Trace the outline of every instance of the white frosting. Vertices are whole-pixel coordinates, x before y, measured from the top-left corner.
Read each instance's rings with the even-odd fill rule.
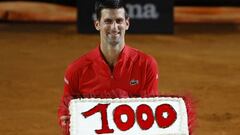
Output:
[[[117,99],[119,98],[113,99],[101,99],[97,98],[83,99],[75,99],[70,102],[70,108],[69,106],[71,116],[70,123],[70,131],[71,135],[77,135],[81,134],[88,135],[96,135],[98,134],[94,131],[102,128],[101,113],[97,112],[90,116],[86,118],[81,113],[88,111],[94,107],[99,104],[109,104],[107,111],[107,117],[109,128],[114,130],[114,133],[108,134],[106,135],[112,135],[110,134],[119,135],[136,135],[134,134],[141,135],[189,135],[188,127],[187,114],[185,103],[182,98],[172,97],[157,97],[155,98],[133,98]],[[155,115],[155,109],[160,105],[164,104],[168,104],[176,111],[177,117],[174,123],[170,126],[166,128],[161,128],[157,125],[156,118],[151,128],[147,130],[142,130],[139,126],[135,116],[135,122],[133,126],[129,129],[125,131],[119,130],[115,123],[113,119],[113,113],[115,108],[123,104],[130,106],[134,111],[136,117],[136,110],[139,105],[144,104],[148,105],[152,110],[154,117]],[[122,120],[124,123],[127,119],[126,115],[121,115]],[[165,112],[161,115],[165,118],[168,117],[168,113]],[[143,116],[143,120],[145,120],[147,116]]]

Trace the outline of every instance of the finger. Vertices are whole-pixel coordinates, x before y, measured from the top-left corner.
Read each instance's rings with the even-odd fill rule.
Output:
[[[62,122],[61,120],[61,126],[66,126],[67,125],[67,121],[63,120]]]
[[[70,135],[69,128],[69,126],[66,126],[62,128],[62,131],[63,135]]]
[[[61,115],[60,120],[69,120],[70,118],[70,116],[64,116],[66,115],[62,116]]]
[[[70,119],[70,116],[62,116],[60,117],[61,125],[62,126],[66,126]]]
[[[61,130],[62,128],[62,131],[63,135],[70,135],[69,128],[69,124],[67,123],[66,122],[64,126],[62,126]]]

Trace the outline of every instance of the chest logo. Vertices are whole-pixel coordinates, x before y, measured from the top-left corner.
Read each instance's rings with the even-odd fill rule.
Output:
[[[139,81],[137,80],[131,80],[130,83],[130,85],[134,86],[135,85],[139,84]]]

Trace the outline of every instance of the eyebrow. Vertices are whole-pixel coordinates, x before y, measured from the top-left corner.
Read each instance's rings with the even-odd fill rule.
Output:
[[[124,17],[119,17],[115,18],[114,19],[112,18],[102,18],[105,20],[124,20]]]

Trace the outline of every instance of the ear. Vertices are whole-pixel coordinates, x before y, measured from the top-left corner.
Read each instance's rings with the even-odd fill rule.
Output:
[[[95,22],[94,20],[94,24],[97,31],[101,30],[100,29],[100,24],[99,20],[96,20]]]
[[[130,25],[130,20],[128,16],[126,19],[126,25],[125,29],[128,30]]]

